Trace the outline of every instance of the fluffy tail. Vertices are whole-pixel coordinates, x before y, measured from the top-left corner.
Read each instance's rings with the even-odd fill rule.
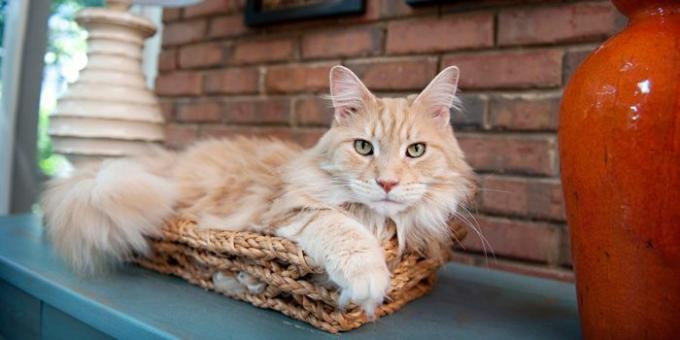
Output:
[[[178,195],[176,186],[168,176],[163,175],[163,171],[168,173],[172,163],[172,154],[162,153],[152,158],[140,159],[122,159],[106,161],[99,165],[79,170],[71,178],[54,179],[49,182],[41,201],[44,212],[47,231],[56,250],[80,273],[89,274],[101,271],[114,264],[119,262],[132,252],[147,252],[148,246],[144,236],[158,234],[164,219],[170,216]]]

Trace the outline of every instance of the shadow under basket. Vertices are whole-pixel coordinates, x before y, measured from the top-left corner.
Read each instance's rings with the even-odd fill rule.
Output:
[[[197,228],[196,223],[190,220],[178,219],[167,222],[161,236],[150,240],[152,251],[149,256],[135,255],[129,260],[143,267],[159,272],[178,276],[191,283],[252,304],[258,307],[276,310],[288,316],[308,323],[320,329],[333,333],[352,330],[370,321],[361,308],[351,304],[341,311],[338,307],[339,291],[331,285],[316,282],[312,278],[324,273],[321,268],[310,265],[311,261],[294,242],[283,238],[250,232],[238,232]],[[399,259],[396,238],[384,244],[386,259],[391,265],[391,287],[385,302],[376,309],[376,318],[393,313],[409,302],[429,292],[435,283],[437,270],[445,261],[441,259],[431,259],[412,253],[405,253]],[[230,275],[246,272],[259,281],[267,285],[261,293],[256,294],[248,292],[230,293],[216,289],[212,277],[219,272]],[[452,228],[455,237],[462,241],[467,231],[455,223]]]

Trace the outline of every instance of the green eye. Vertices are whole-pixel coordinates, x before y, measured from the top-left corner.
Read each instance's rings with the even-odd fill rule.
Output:
[[[406,151],[406,155],[411,158],[416,158],[420,157],[424,154],[426,149],[426,145],[423,143],[415,143],[410,145],[409,145]]]
[[[371,143],[365,140],[361,139],[357,139],[354,143],[354,147],[357,152],[361,155],[365,156],[372,155],[373,153],[373,147]]]

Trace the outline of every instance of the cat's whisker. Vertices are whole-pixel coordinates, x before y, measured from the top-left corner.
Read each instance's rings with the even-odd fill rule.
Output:
[[[484,188],[478,188],[477,190],[480,192],[489,192],[506,193],[511,193],[509,194],[516,193],[513,191],[496,189]]]
[[[475,216],[464,206],[459,206],[465,214],[466,212],[471,219],[466,219],[470,224],[468,225],[479,231],[478,234],[482,243],[483,248],[485,257],[485,261],[488,266],[488,260],[487,247],[495,261],[496,257],[495,252],[492,245],[484,235],[481,227]],[[459,214],[458,217],[463,217],[463,215]]]
[[[469,218],[458,211],[455,212],[454,216],[458,218],[466,225],[471,228],[480,240],[485,258],[488,265],[488,253],[491,252],[493,258],[495,259],[495,253],[492,246],[488,240],[483,234],[480,227],[478,222],[474,216],[469,211],[466,207],[462,205],[458,205],[458,208],[471,217]],[[432,204],[438,204],[439,202],[433,199],[432,193],[428,192],[426,196],[429,198]],[[433,192],[438,191],[437,189],[434,189]],[[443,193],[446,192],[439,190]]]
[[[483,235],[480,229],[460,214],[456,213],[455,216],[458,218],[476,234],[480,240],[482,247],[483,253],[485,257],[485,259],[488,259],[488,254],[486,238]]]

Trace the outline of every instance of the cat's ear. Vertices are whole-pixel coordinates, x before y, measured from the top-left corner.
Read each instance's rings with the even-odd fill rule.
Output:
[[[335,113],[335,119],[339,122],[360,110],[365,104],[374,98],[372,94],[355,74],[349,69],[343,66],[337,65],[330,69],[330,95]]]
[[[460,106],[460,102],[456,95],[459,76],[459,69],[455,66],[449,66],[440,72],[417,97],[414,101],[414,106],[418,106],[422,111],[430,115],[439,123],[443,125],[449,125],[450,113],[451,108],[456,108]]]

